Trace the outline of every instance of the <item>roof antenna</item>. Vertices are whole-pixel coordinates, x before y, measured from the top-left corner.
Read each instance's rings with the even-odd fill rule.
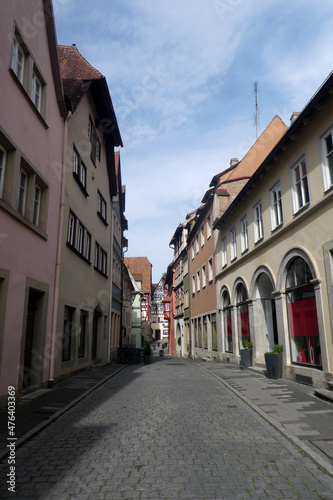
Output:
[[[255,119],[256,137],[256,141],[258,138],[258,117],[259,113],[258,102],[258,86],[256,81],[254,84],[255,102]]]

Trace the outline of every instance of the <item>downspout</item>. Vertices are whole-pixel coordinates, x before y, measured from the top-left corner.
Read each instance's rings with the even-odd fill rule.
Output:
[[[68,123],[72,113],[69,111],[65,120],[64,126],[62,159],[61,180],[60,202],[59,221],[58,226],[56,259],[55,272],[55,279],[54,292],[52,316],[51,336],[50,353],[50,359],[48,385],[49,389],[53,387],[54,379],[54,370],[56,337],[57,325],[57,318],[59,298],[59,288],[60,274],[61,258],[62,238],[64,214],[65,196],[66,157],[68,132]]]
[[[111,340],[112,318],[112,299],[113,295],[112,291],[113,285],[113,243],[114,235],[113,237],[114,231],[114,209],[117,203],[111,200],[111,220],[110,229],[111,233],[110,264],[110,268],[109,291],[109,321],[108,338],[107,359],[110,364],[111,360]]]

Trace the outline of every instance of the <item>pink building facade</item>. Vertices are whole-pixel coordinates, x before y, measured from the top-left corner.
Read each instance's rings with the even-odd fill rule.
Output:
[[[53,358],[57,303],[57,283],[60,265],[60,250],[62,178],[64,174],[63,159],[66,131],[66,117],[59,66],[52,3],[46,0],[2,0],[0,6],[0,81],[1,95],[0,118],[0,356],[1,360],[0,377],[0,403],[5,405],[8,385],[15,386],[18,396],[34,389],[52,385],[53,375]]]

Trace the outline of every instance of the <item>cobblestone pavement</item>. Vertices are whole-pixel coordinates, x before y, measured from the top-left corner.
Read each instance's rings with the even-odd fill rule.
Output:
[[[7,457],[0,463],[0,497],[36,500],[63,499],[181,499],[329,499],[333,499],[333,478],[322,470],[215,376],[207,370],[200,370],[193,363],[178,359],[159,358],[150,365],[131,365],[103,384],[31,439],[16,450],[15,463],[16,494],[8,491],[7,477],[9,466]]]

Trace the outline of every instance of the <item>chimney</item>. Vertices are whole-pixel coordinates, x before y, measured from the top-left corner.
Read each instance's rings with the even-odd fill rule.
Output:
[[[300,112],[293,112],[290,118],[290,125],[291,125],[296,121],[300,114]]]
[[[230,163],[230,167],[234,166],[235,165],[239,162],[238,158],[231,158]]]

